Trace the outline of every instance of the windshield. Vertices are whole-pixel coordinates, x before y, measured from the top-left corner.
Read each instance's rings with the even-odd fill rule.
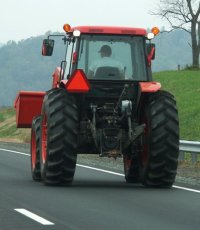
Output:
[[[78,65],[78,69],[83,69],[89,79],[99,79],[108,80],[112,79],[117,80],[128,80],[143,81],[147,80],[147,74],[145,62],[144,46],[144,42],[143,37],[137,36],[129,36],[97,35],[82,35],[79,50]]]

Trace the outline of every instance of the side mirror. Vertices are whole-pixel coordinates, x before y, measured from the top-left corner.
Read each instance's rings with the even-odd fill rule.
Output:
[[[146,45],[147,52],[148,58],[149,59],[150,58],[152,60],[156,59],[155,58],[155,44],[153,43],[149,43],[147,44]]]
[[[54,40],[50,39],[45,39],[43,40],[42,51],[42,55],[45,56],[51,56],[53,52],[54,44]]]

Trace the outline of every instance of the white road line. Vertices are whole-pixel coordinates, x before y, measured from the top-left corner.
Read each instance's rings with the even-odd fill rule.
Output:
[[[93,170],[107,173],[115,175],[122,176],[124,177],[124,174],[114,172],[106,170],[101,169],[88,166],[77,164],[77,166],[89,169]]]
[[[11,150],[0,148],[0,150],[8,152],[16,153],[21,155],[30,156],[30,154],[25,153]]]
[[[25,209],[13,209],[16,211],[24,215],[37,222],[38,222],[43,225],[55,225],[55,224],[35,214]]]
[[[93,170],[107,173],[115,175],[122,176],[124,177],[124,174],[122,174],[106,170],[96,168],[88,166],[77,164],[77,166]],[[200,191],[198,190],[187,188],[185,187],[175,186],[176,185],[172,186],[173,188],[180,189],[193,192],[198,193],[200,193]]]
[[[78,164],[77,165],[77,166],[93,170],[102,172],[107,173],[114,175],[120,176],[124,176],[124,174],[113,172],[114,171],[105,170],[97,168],[84,165]],[[198,193],[200,193],[200,190],[193,189],[185,187],[177,186],[174,185],[173,187],[177,189],[181,189],[187,191]],[[30,154],[25,153],[11,150],[5,149],[0,148],[0,150],[9,152],[16,153],[21,155],[30,156]]]
[[[184,190],[193,192],[198,193],[200,193],[200,191],[198,190],[189,188],[177,186],[174,185],[173,187],[175,188]]]

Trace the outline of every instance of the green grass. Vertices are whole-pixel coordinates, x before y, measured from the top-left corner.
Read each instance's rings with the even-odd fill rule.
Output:
[[[14,116],[15,112],[13,108],[3,108],[5,109],[1,109],[0,112],[0,122],[3,122],[7,119]]]
[[[5,141],[24,142],[29,142],[30,140],[30,129],[18,129],[16,128],[15,115],[15,109],[13,108],[2,108],[4,109],[0,109],[0,140]]]
[[[162,84],[162,88],[170,92],[175,96],[179,113],[180,127],[180,138],[186,140],[193,140],[200,141],[200,71],[167,71],[153,74],[154,80],[159,82]]]
[[[179,113],[180,127],[180,138],[186,140],[193,140],[200,141],[200,71],[166,71],[166,72],[153,73],[154,80],[159,82],[162,84],[162,88],[170,92],[175,96]],[[0,110],[0,139],[12,139],[24,142],[30,142],[30,129],[17,129],[15,123],[15,110],[12,108],[5,108]]]

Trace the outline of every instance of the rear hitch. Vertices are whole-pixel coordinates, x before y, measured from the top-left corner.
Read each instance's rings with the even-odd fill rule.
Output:
[[[137,126],[132,130],[131,128],[131,131],[129,133],[129,138],[127,142],[124,143],[126,144],[122,147],[125,149],[131,145],[134,141],[144,133],[144,130],[146,126],[145,124],[142,124]]]
[[[100,157],[113,157],[115,160],[117,157],[121,157],[122,153],[122,144],[121,142],[122,138],[122,134],[121,130],[114,129],[110,128],[112,129],[105,129],[101,130],[100,139]],[[110,134],[112,133],[115,133],[115,135]]]

